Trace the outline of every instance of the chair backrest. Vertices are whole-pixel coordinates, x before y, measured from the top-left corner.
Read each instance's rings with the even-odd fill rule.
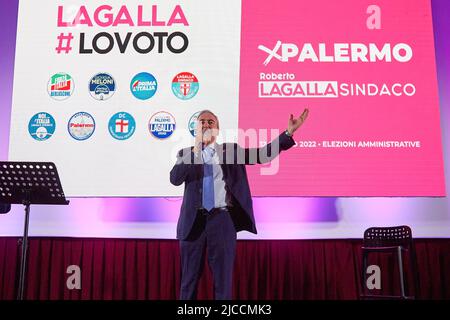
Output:
[[[366,247],[375,247],[398,246],[411,246],[412,242],[412,234],[410,226],[394,226],[392,227],[372,227],[365,230],[364,234],[363,245]]]

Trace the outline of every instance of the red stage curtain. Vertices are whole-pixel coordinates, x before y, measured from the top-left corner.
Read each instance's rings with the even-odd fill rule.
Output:
[[[71,300],[90,299],[177,299],[180,274],[178,241],[174,240],[53,238],[30,238],[27,279],[25,295],[27,299],[67,299]],[[360,240],[274,240],[238,241],[234,278],[234,299],[358,299],[361,264]],[[420,279],[420,299],[450,299],[450,239],[415,239]],[[16,294],[20,249],[19,238],[0,237],[0,299],[14,299]],[[382,273],[382,291],[398,290],[398,278],[394,258],[383,256],[372,261],[388,265],[392,272]],[[68,265],[78,265],[81,269],[81,290],[69,290],[66,286],[66,281],[69,276],[66,272]],[[212,276],[207,266],[199,285],[199,299],[212,299]]]

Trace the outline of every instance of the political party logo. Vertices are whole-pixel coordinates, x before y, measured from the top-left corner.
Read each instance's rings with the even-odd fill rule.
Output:
[[[175,118],[171,114],[167,112],[162,111],[155,114],[150,118],[148,126],[150,133],[155,137],[159,139],[165,139],[171,136],[175,129],[176,125]]]
[[[30,134],[35,140],[42,141],[49,139],[54,133],[56,125],[54,118],[49,114],[45,112],[41,112],[34,115],[30,120],[28,126],[28,130]]]
[[[118,112],[110,118],[108,126],[110,134],[117,140],[125,140],[131,137],[134,133],[136,128],[136,124],[134,119],[129,113],[125,112]]]
[[[74,83],[73,79],[69,74],[63,73],[58,73],[53,75],[50,79],[48,83],[47,90],[51,98],[61,101],[67,99],[72,95],[74,88]]]
[[[153,97],[157,90],[157,82],[155,77],[149,73],[143,72],[134,76],[130,84],[130,89],[133,95],[137,98],[143,100],[149,99],[149,98]]]
[[[80,141],[85,140],[91,137],[95,130],[95,122],[93,117],[89,113],[85,112],[78,112],[72,116],[69,120],[68,125],[68,131],[71,136],[75,139]]]
[[[196,135],[197,120],[200,113],[200,111],[199,111],[195,113],[190,117],[188,124],[188,128],[192,136],[195,137]]]
[[[178,74],[173,78],[172,83],[172,91],[176,97],[182,100],[187,100],[193,98],[197,93],[199,89],[199,85],[198,80],[192,73],[188,72],[183,72]]]
[[[108,74],[104,73],[98,73],[90,79],[89,84],[89,91],[91,96],[95,99],[103,101],[109,99],[114,93],[116,89],[116,85],[114,80],[112,76]]]

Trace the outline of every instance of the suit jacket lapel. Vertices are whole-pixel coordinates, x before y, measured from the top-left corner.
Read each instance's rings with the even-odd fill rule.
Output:
[[[223,163],[224,155],[224,144],[215,144],[215,151],[217,155],[219,160],[219,164],[221,164],[221,166],[224,162]]]

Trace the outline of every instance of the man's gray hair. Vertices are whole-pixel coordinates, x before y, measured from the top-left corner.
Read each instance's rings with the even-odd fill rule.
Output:
[[[211,111],[207,109],[203,109],[205,110],[200,111],[199,116],[198,114],[197,119],[200,118],[201,115],[207,113],[209,113],[213,115],[216,119],[217,124],[217,128],[219,128],[219,119],[216,114],[215,114]]]

